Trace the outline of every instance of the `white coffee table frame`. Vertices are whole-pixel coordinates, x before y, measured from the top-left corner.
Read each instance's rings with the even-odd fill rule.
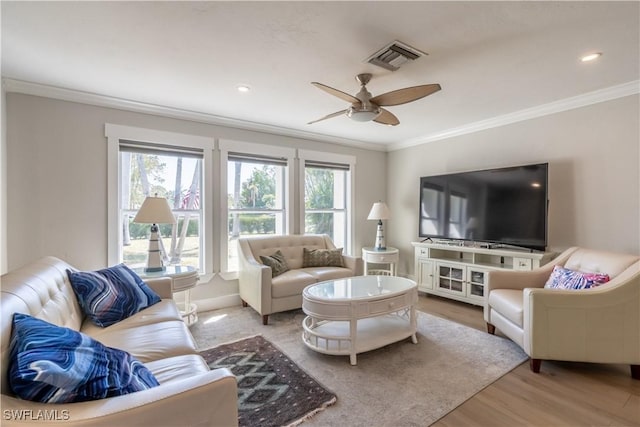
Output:
[[[321,353],[333,355],[349,355],[351,365],[356,365],[357,361],[356,354],[376,349],[401,340],[411,337],[413,344],[417,343],[417,325],[415,307],[418,297],[417,287],[414,281],[404,278],[392,276],[360,276],[350,278],[327,281],[308,286],[303,291],[303,311],[308,315],[303,321],[302,341],[310,348]]]

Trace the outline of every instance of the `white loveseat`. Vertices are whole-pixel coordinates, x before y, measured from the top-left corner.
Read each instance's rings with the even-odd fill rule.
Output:
[[[344,267],[328,266],[303,268],[303,249],[337,249],[328,235],[270,235],[265,236],[246,237],[240,238],[238,243],[239,263],[239,293],[244,307],[249,305],[262,315],[263,325],[268,324],[268,316],[273,313],[302,308],[302,291],[308,285],[322,281],[362,275],[363,271],[363,263],[361,258],[346,255],[342,255]],[[271,256],[280,249],[290,270],[282,274],[272,278],[272,269],[261,262],[260,256]]]
[[[493,271],[489,273],[485,296],[484,315],[489,333],[494,333],[495,327],[523,348],[530,357],[530,366],[533,372],[539,372],[542,360],[550,360],[621,364],[629,364],[633,378],[640,379],[640,256],[623,254],[573,247],[565,251],[550,263],[531,271]],[[555,266],[585,273],[607,274],[610,278],[609,282],[587,289],[550,289],[544,287]]]
[[[61,425],[84,426],[168,426],[237,426],[237,385],[235,376],[227,369],[210,370],[203,358],[197,354],[194,339],[183,321],[172,296],[170,279],[156,279],[145,282],[160,296],[161,301],[109,327],[101,328],[93,324],[82,312],[65,270],[74,268],[60,259],[47,257],[2,276],[0,302],[2,330],[1,345],[2,368],[1,387],[2,425]],[[105,345],[127,351],[141,361],[153,374],[161,385],[150,389],[115,397],[77,403],[49,404],[22,400],[14,396],[9,386],[8,367],[12,319],[15,312],[27,314],[54,324],[83,332]]]

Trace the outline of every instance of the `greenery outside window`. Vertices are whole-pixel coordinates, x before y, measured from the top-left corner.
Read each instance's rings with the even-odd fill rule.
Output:
[[[229,272],[238,270],[237,242],[239,237],[289,233],[291,229],[289,210],[290,204],[290,177],[295,153],[293,149],[232,141],[221,141],[221,164],[223,168],[222,186],[226,188],[226,196],[222,202],[222,212],[226,212],[223,234],[228,237],[221,242],[221,248],[226,255],[223,259],[222,271]]]
[[[355,162],[353,157],[327,153],[323,153],[299,150],[300,164],[304,165],[303,176],[303,206],[302,213],[304,230],[304,234],[327,234],[333,241],[335,245],[349,251],[351,244],[352,217],[350,208],[351,204],[351,175]]]
[[[108,246],[108,265],[124,262],[132,266],[145,265],[148,246],[149,224],[136,224],[131,221],[147,195],[166,197],[177,219],[177,224],[159,224],[166,263],[188,265],[198,268],[201,274],[209,274],[214,272],[213,250],[212,203],[214,186],[210,184],[212,178],[214,138],[112,124],[105,124],[105,134],[107,138]]]
[[[202,150],[179,150],[169,147],[161,148],[151,145],[127,141],[120,144],[121,184],[121,214],[123,230],[122,247],[123,262],[132,267],[143,266],[146,260],[150,228],[148,224],[137,224],[132,221],[145,198],[154,195],[166,198],[176,218],[176,224],[159,224],[161,240],[160,245],[163,260],[167,264],[177,264],[190,266],[202,270],[201,260],[203,211],[201,202],[202,174]]]

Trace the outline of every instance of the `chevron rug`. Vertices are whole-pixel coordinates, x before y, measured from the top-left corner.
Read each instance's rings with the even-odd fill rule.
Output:
[[[239,426],[244,427],[295,426],[337,401],[336,395],[327,390],[266,339],[259,335],[199,352],[211,368],[228,367],[238,379],[238,398]]]

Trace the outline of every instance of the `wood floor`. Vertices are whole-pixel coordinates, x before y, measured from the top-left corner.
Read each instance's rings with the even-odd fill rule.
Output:
[[[631,379],[629,366],[543,361],[540,374],[530,372],[527,361],[480,392],[434,424],[435,427],[488,426],[492,427],[539,426],[640,426],[640,381]],[[451,320],[486,332],[481,306],[474,306],[434,296],[420,295],[418,308],[422,311]],[[496,335],[504,336],[497,330]]]

